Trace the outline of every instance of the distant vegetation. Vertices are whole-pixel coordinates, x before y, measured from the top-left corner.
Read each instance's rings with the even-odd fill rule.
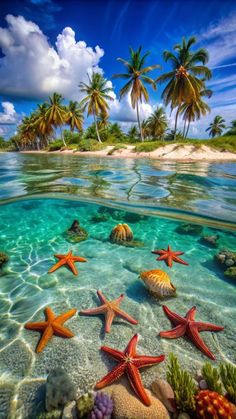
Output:
[[[163,141],[184,143],[188,143],[188,135],[190,124],[210,112],[209,106],[204,99],[211,97],[212,91],[206,87],[206,83],[211,77],[211,71],[206,65],[209,59],[208,52],[204,49],[192,50],[196,40],[193,36],[187,40],[183,38],[182,43],[174,46],[173,51],[163,51],[164,61],[169,62],[173,68],[170,72],[161,74],[157,79],[150,78],[149,73],[161,67],[157,64],[144,66],[150,52],[142,53],[141,46],[135,51],[130,47],[128,60],[117,58],[125,66],[126,72],[112,76],[123,79],[125,83],[119,93],[120,98],[126,95],[130,95],[131,103],[137,114],[137,124],[133,125],[127,133],[123,132],[120,125],[109,121],[109,103],[113,100],[112,89],[102,74],[94,72],[88,79],[87,83],[81,82],[78,87],[84,96],[80,103],[72,100],[66,105],[63,98],[59,93],[54,93],[45,103],[38,105],[36,110],[28,116],[24,117],[17,129],[17,133],[8,142],[0,138],[0,149],[17,150],[34,150],[47,149],[52,151],[67,148],[89,151],[101,149],[103,145],[114,144],[115,149],[121,148],[123,144],[137,144],[141,139],[141,144],[136,146],[136,150],[153,150],[156,146],[163,145]],[[164,86],[162,93],[162,99],[165,106],[170,106],[171,112],[175,112],[175,121],[174,130],[169,129],[165,107],[158,107],[146,120],[140,121],[140,103],[149,101],[148,87],[155,90],[159,84]],[[235,151],[233,137],[236,133],[236,120],[232,121],[231,127],[226,128],[225,120],[218,114],[207,129],[209,136],[213,138],[221,136],[224,130],[229,129],[221,139],[208,140],[207,144],[218,148],[222,146]],[[83,128],[85,111],[88,116],[92,116],[93,122],[87,129]],[[183,132],[178,129],[178,124],[181,117],[184,122]]]

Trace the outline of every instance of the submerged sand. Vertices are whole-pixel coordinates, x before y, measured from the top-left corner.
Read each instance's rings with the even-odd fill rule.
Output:
[[[113,155],[107,155],[115,146],[108,146],[102,150],[89,152],[91,151],[84,152],[71,150],[55,151],[51,152],[43,151],[39,151],[36,153],[61,154],[69,154],[83,156],[92,156],[112,158],[122,157],[123,158],[147,158],[163,160],[190,161],[223,161],[221,160],[230,161],[236,161],[236,153],[232,153],[227,151],[222,151],[203,145],[194,145],[172,144],[166,144],[151,152],[135,152],[135,146],[129,145],[126,148],[114,151]],[[37,151],[25,151],[22,153],[34,153]]]

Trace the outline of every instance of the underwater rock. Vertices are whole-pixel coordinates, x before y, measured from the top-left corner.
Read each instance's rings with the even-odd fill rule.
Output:
[[[202,243],[211,247],[217,247],[218,245],[219,235],[210,235],[208,236],[204,236],[200,239],[201,243]]]
[[[111,398],[108,394],[101,392],[97,392],[94,401],[94,406],[92,410],[88,416],[88,419],[109,419],[112,417],[113,407],[113,402]]]
[[[83,394],[76,402],[76,406],[78,418],[82,418],[89,413],[93,409],[94,403],[94,396],[92,392],[88,392],[90,393]]]
[[[152,391],[155,396],[164,404],[168,411],[174,413],[176,410],[174,393],[172,388],[168,382],[162,379],[157,379],[156,381],[152,383],[151,388]]]
[[[195,235],[197,235],[196,236],[201,234],[203,230],[203,228],[201,225],[193,224],[182,224],[176,228],[175,231],[180,234]]]
[[[80,226],[80,224],[78,220],[74,220],[70,228],[67,230],[66,235],[67,240],[72,243],[78,243],[87,239],[88,238],[88,234],[86,230]]]
[[[169,296],[174,296],[176,293],[176,289],[172,283],[171,284],[170,279],[167,273],[161,270],[157,269],[158,270],[152,270],[140,273],[140,278],[142,279],[149,290],[153,295],[159,298],[163,298]]]
[[[215,419],[232,419],[233,410],[233,405],[223,396],[213,391],[207,390],[202,390],[195,396],[196,404],[196,412],[198,418],[206,418],[211,417]],[[208,415],[210,411],[210,416]]]
[[[206,390],[207,388],[207,383],[205,379],[201,379],[199,382],[199,388],[202,390]]]
[[[150,391],[146,390],[149,396],[151,401],[151,405],[147,407],[142,403],[128,386],[123,379],[122,382],[118,384],[114,384],[106,388],[106,390],[111,396],[113,400],[114,404],[114,408],[113,412],[114,418],[119,419],[169,419],[169,414],[162,402],[152,395]]]
[[[129,212],[131,213],[125,213],[125,217],[124,215],[123,220],[126,222],[134,223],[137,223],[145,219],[145,216],[143,215],[141,215],[137,213],[133,213]]]
[[[76,408],[76,403],[75,401],[71,401],[64,407],[61,419],[77,419]]]
[[[49,411],[63,407],[69,402],[75,399],[76,395],[76,388],[69,376],[62,368],[56,368],[50,372],[47,378],[46,387],[46,410]]]
[[[4,252],[0,252],[0,267],[4,264],[8,262],[9,258]]]
[[[236,266],[232,266],[228,268],[224,273],[227,277],[234,279],[236,279]]]

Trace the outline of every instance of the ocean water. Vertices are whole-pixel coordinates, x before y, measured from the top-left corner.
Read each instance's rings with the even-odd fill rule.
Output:
[[[193,305],[197,306],[196,320],[212,322],[225,327],[225,331],[218,333],[202,332],[201,336],[216,357],[217,363],[223,361],[236,362],[235,346],[236,290],[234,281],[227,279],[215,261],[216,253],[225,248],[236,251],[235,217],[236,189],[236,177],[235,164],[160,163],[148,160],[90,159],[63,156],[2,154],[0,158],[0,249],[9,255],[9,261],[0,271],[0,418],[5,418],[10,413],[15,417],[35,418],[41,409],[45,382],[48,372],[58,366],[64,367],[82,392],[92,388],[95,382],[101,379],[115,363],[99,351],[102,344],[123,350],[131,337],[136,333],[140,335],[138,353],[154,355],[175,353],[183,366],[196,373],[208,358],[188,341],[182,338],[175,340],[161,339],[157,334],[162,330],[169,330],[171,326],[162,309],[163,302],[175,312],[184,315]],[[54,336],[42,353],[36,355],[35,350],[40,334],[23,328],[26,322],[43,320],[45,306],[50,306],[57,315],[74,307],[78,310],[77,314],[64,324],[76,334],[73,339],[64,339]],[[114,322],[110,334],[104,334],[104,317],[79,316],[78,312],[83,309],[95,307],[99,304],[96,292],[99,288],[109,300],[117,298],[122,292],[126,295],[120,307],[140,322],[136,326],[117,318]],[[161,269],[168,273],[177,290],[177,296],[163,301],[156,300],[148,291],[139,277],[140,272],[152,269]],[[87,259],[87,263],[76,263],[80,274],[76,277],[64,267],[52,274],[46,273],[55,262],[54,254],[70,251]],[[134,237],[142,246],[126,247],[110,243],[109,236],[115,224],[127,222],[133,231]],[[163,262],[157,262],[152,250],[167,247],[169,243],[173,249],[185,252],[182,258],[188,262],[189,266],[174,264],[170,270]],[[88,240],[75,244],[69,243],[64,233],[77,218],[89,234]],[[164,363],[141,372],[143,381],[146,387],[157,377],[164,377],[166,364]],[[217,235],[219,239],[218,248],[212,248],[203,243],[202,235]],[[187,223],[195,224],[199,228],[194,235],[185,234],[181,228]]]

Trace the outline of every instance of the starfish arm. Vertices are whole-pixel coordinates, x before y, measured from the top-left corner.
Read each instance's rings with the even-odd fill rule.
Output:
[[[187,313],[185,317],[188,321],[195,321],[196,308],[196,306],[193,306]]]
[[[57,270],[58,269],[62,266],[66,264],[66,261],[65,260],[61,260],[59,261],[49,269],[48,273],[51,273]]]
[[[77,310],[78,309],[72,309],[68,311],[69,312],[64,313],[61,315],[55,318],[56,322],[63,324],[65,322],[76,314]]]
[[[105,315],[105,333],[109,333],[111,329],[111,326],[115,316],[115,312],[112,310],[107,310],[107,311]]]
[[[54,333],[59,336],[65,338],[70,338],[74,337],[74,334],[68,329],[55,322],[54,322],[52,326]]]
[[[141,400],[146,406],[150,406],[151,404],[150,398],[148,396],[143,386],[140,373],[139,372],[135,365],[129,363],[127,369],[127,373],[129,381],[133,389],[138,396]]]
[[[132,357],[136,356],[136,347],[138,340],[139,337],[138,334],[135,334],[131,339],[128,344],[125,350],[125,353],[129,355],[128,356]]]
[[[106,304],[108,302],[106,298],[100,290],[99,291],[98,289],[97,294],[100,300],[103,304]]]
[[[64,259],[65,257],[65,255],[59,254],[55,254],[54,257],[56,257],[58,259]]]
[[[164,338],[173,339],[178,338],[184,335],[186,331],[186,326],[185,324],[181,324],[172,329],[168,331],[163,331],[159,333],[159,336]]]
[[[176,251],[172,253],[174,253],[174,255],[179,256],[184,254],[185,253],[180,251]]]
[[[115,349],[105,346],[103,346],[102,345],[101,350],[107,353],[113,358],[119,361],[122,361],[124,358],[124,353]]]
[[[73,262],[87,262],[87,259],[82,257],[76,256],[74,256],[71,258]]]
[[[85,315],[91,315],[104,314],[104,312],[106,307],[107,306],[104,305],[94,308],[82,310],[81,309],[80,314]]]
[[[136,324],[134,325],[138,324],[138,321],[132,317],[122,310],[118,309],[116,309],[116,314],[123,318],[125,320],[126,320],[132,324]]]
[[[78,275],[78,271],[75,265],[74,266],[74,262],[70,259],[68,259],[67,262],[67,264],[75,276]]]
[[[190,328],[189,329],[187,335],[199,350],[211,359],[215,360],[215,356],[213,354],[208,348],[200,336],[200,335],[197,329],[196,325],[195,325]]]
[[[169,255],[165,261],[168,266],[171,267],[173,266],[173,259],[171,255]]]
[[[176,256],[173,255],[172,257],[174,261],[181,264],[186,265],[188,266],[189,264],[180,258]]]
[[[37,346],[36,351],[38,353],[42,352],[42,351],[47,344],[50,339],[52,338],[53,334],[53,330],[52,326],[48,326],[45,330]]]
[[[156,260],[161,261],[166,259],[167,258],[167,254],[165,253],[163,254],[156,259]]]
[[[139,355],[134,358],[133,363],[137,368],[145,367],[157,364],[165,360],[165,355],[161,355],[157,357],[151,356],[145,356]]]
[[[165,254],[165,251],[163,250],[155,250],[151,252],[154,254],[163,255]]]
[[[101,380],[97,383],[95,387],[98,389],[101,389],[117,380],[118,379],[123,375],[126,367],[126,364],[123,362],[121,362],[114,368]]]
[[[186,319],[173,312],[165,305],[162,306],[164,312],[172,323],[175,324],[180,324],[178,323],[185,324],[186,324]]]
[[[55,315],[51,308],[50,307],[46,307],[44,311],[45,311],[45,313],[47,321],[51,322],[52,321],[55,319]]]
[[[29,330],[33,330],[41,332],[44,331],[48,324],[47,322],[35,322],[31,323],[26,323],[24,326],[25,328]]]
[[[195,322],[195,326],[196,326],[199,332],[204,331],[209,331],[216,332],[224,330],[224,328],[223,326],[219,326],[214,324],[202,322]]]
[[[124,298],[124,294],[121,294],[118,298],[113,301],[114,304],[119,305]]]

